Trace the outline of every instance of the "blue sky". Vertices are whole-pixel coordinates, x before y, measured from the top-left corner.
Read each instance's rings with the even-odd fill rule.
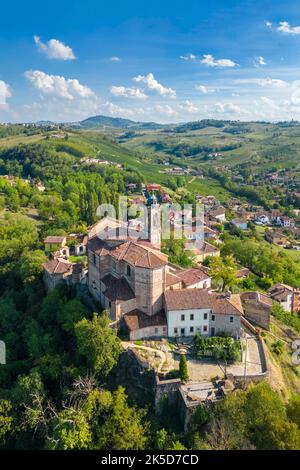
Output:
[[[149,4],[138,1],[118,1],[110,2],[99,0],[38,2],[29,0],[6,3],[1,6],[0,53],[0,122],[17,122],[42,120],[74,121],[96,114],[119,116],[142,121],[179,122],[210,117],[222,119],[264,120],[300,119],[300,9],[298,0],[279,1],[275,0],[248,1],[152,0]]]

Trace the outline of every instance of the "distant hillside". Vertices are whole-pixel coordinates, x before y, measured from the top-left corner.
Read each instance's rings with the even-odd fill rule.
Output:
[[[77,123],[73,123],[72,126],[81,128],[90,129],[100,127],[108,127],[128,129],[130,128],[141,129],[149,129],[153,130],[158,129],[165,127],[161,124],[159,124],[152,122],[136,122],[128,119],[120,118],[109,117],[109,116],[98,115],[98,116],[91,117]]]

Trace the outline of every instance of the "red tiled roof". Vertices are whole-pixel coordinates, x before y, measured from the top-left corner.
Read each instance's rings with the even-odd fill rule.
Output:
[[[141,311],[137,309],[125,314],[123,318],[127,327],[129,331],[135,331],[143,328],[159,326],[167,326],[167,323],[165,313],[161,311],[154,315],[148,315]]]
[[[166,307],[166,310],[170,311],[195,309],[210,308],[210,297],[207,290],[201,289],[180,289],[176,290],[166,291],[164,294],[164,299]]]
[[[44,239],[44,243],[47,244],[56,244],[63,243],[65,241],[66,237],[62,236],[48,236]]]
[[[221,215],[225,215],[226,211],[227,210],[223,207],[221,206],[215,209],[210,211],[210,215],[214,217]]]
[[[123,260],[129,264],[138,267],[151,268],[155,269],[168,264],[168,257],[153,247],[149,244],[147,244],[125,240],[102,240],[97,237],[91,238],[88,243],[88,249],[102,256],[110,255],[117,260]]]
[[[252,291],[248,292],[244,292],[240,294],[242,302],[243,301],[254,301],[258,303],[258,304],[262,304],[268,307],[272,307],[273,302],[271,298],[266,295],[261,293],[257,291]]]
[[[243,268],[239,270],[238,270],[236,274],[236,278],[240,279],[241,278],[248,276],[250,274],[250,270],[247,268]]]
[[[171,273],[167,273],[166,276],[166,283],[167,287],[177,284],[181,283],[181,279],[175,274]]]
[[[243,309],[241,301],[240,295],[236,294],[229,297],[223,294],[212,294],[211,297],[212,312],[216,314],[233,315],[239,315],[243,314]]]
[[[71,272],[73,264],[69,262],[62,258],[55,258],[50,260],[47,263],[43,264],[44,269],[50,274],[54,275],[57,274],[66,274],[67,272]]]
[[[206,280],[210,278],[208,274],[203,270],[200,268],[192,268],[176,272],[176,276],[180,278],[186,286],[194,285],[195,284],[201,281],[202,281]]]

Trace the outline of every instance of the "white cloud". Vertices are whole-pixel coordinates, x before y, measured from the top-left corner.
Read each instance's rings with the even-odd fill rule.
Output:
[[[266,78],[264,79],[257,79],[257,81],[255,82],[259,83],[257,84],[263,87],[267,87],[284,88],[288,85],[287,82],[284,81],[280,79]]]
[[[145,76],[143,75],[139,75],[133,78],[134,81],[138,83],[145,83],[148,88],[149,89],[156,92],[160,95],[164,96],[168,96],[171,98],[175,99],[176,97],[176,92],[174,89],[165,87],[157,81],[152,73],[149,73],[149,74]]]
[[[30,71],[25,72],[25,76],[34,86],[36,88],[44,94],[64,98],[70,100],[81,98],[81,99],[90,98],[95,96],[94,92],[88,87],[83,85],[76,79],[68,79],[62,76],[54,75],[49,75],[41,71],[34,71],[30,70]]]
[[[148,97],[143,91],[138,88],[133,88],[121,86],[112,86],[110,90],[111,94],[115,96],[120,96],[128,98],[142,99],[146,99]]]
[[[263,96],[259,98],[263,104],[267,106],[272,110],[277,110],[279,109],[277,104],[270,98],[265,96]]]
[[[277,26],[277,31],[282,32],[287,34],[298,35],[300,34],[300,26],[296,26],[292,27],[288,22],[284,21],[282,21],[281,23],[280,21],[278,28]]]
[[[237,105],[231,102],[218,102],[220,103],[215,103],[215,111],[222,114],[230,113],[233,114],[240,114],[242,110],[241,110],[240,106]]]
[[[295,35],[299,35],[300,33],[300,26],[291,26],[287,21],[283,21],[279,22],[279,25],[275,26],[269,21],[266,21],[265,23],[268,28],[285,34]]]
[[[189,53],[189,54],[181,56],[180,55],[180,59],[187,61],[195,61],[196,59],[196,55],[195,55],[191,53]]]
[[[215,91],[215,89],[211,87],[204,85],[196,85],[195,88],[197,90],[204,94],[214,93]]]
[[[268,78],[250,78],[248,79],[243,79],[235,80],[236,85],[237,84],[256,84],[262,87],[277,88],[284,88],[288,86],[288,83],[285,81],[280,79]]]
[[[264,57],[262,56],[257,56],[259,57],[255,57],[253,63],[254,61],[254,66],[257,67],[267,65],[267,63]]]
[[[113,56],[108,59],[112,62],[119,62],[122,60],[117,56]]]
[[[39,36],[34,36],[34,41],[38,47],[39,50],[43,53],[50,59],[55,59],[67,61],[68,60],[72,60],[76,59],[75,55],[73,52],[72,48],[66,45],[60,41],[56,39],[51,39],[45,43],[42,42]]]
[[[221,67],[219,68],[234,67],[239,65],[230,59],[215,59],[213,55],[209,54],[205,54],[204,56],[203,54],[203,59],[200,60],[201,63],[204,64],[209,67]]]
[[[1,80],[0,81],[0,106],[6,106],[6,100],[12,96],[11,90],[9,85],[5,82]]]
[[[199,112],[199,108],[194,104],[191,101],[187,100],[180,105],[180,107],[182,110],[187,112],[191,114],[194,114]]]
[[[101,107],[101,112],[111,116],[118,117],[134,118],[135,114],[135,113],[134,109],[126,108],[107,101]]]

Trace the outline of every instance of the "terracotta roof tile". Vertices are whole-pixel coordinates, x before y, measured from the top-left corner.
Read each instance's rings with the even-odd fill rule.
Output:
[[[44,243],[47,244],[47,243],[52,244],[56,244],[63,243],[65,241],[66,237],[62,236],[48,236],[44,239]]]
[[[212,294],[211,297],[212,312],[216,314],[233,315],[239,315],[243,314],[243,309],[241,301],[240,295],[236,294],[229,297],[223,294]]]
[[[54,275],[57,274],[65,274],[72,271],[72,263],[71,263],[66,260],[62,258],[54,258],[43,264],[44,269],[50,274]]]
[[[123,260],[129,264],[138,267],[151,268],[155,269],[168,264],[168,257],[150,245],[129,240],[102,240],[97,237],[91,238],[88,243],[88,249],[102,256],[110,255],[117,260]]]
[[[189,286],[205,280],[210,279],[209,275],[203,270],[200,268],[192,268],[176,272],[176,276],[180,278],[185,285],[185,286]]]
[[[164,294],[164,299],[166,307],[166,310],[170,311],[179,310],[199,309],[206,308],[210,308],[210,297],[207,290],[201,289],[180,289],[176,290],[166,291]]]
[[[154,315],[149,316],[140,310],[137,309],[125,314],[123,318],[127,327],[130,331],[135,331],[142,328],[152,327],[159,326],[167,326],[167,323],[165,313],[161,311]]]

